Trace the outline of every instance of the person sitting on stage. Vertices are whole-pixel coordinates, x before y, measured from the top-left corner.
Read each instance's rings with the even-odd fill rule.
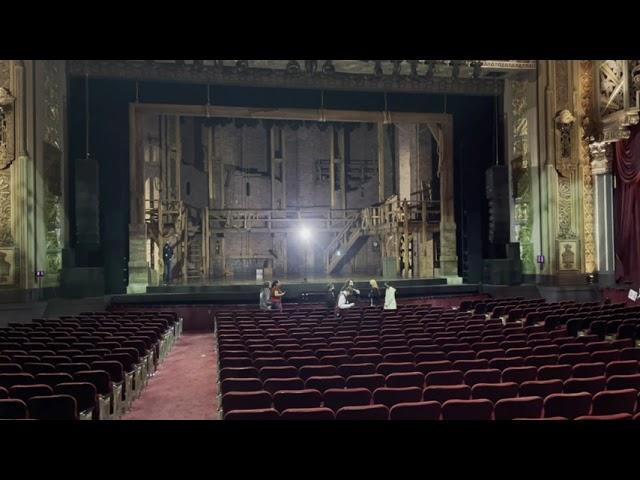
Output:
[[[284,296],[286,292],[282,291],[279,280],[274,280],[271,289],[271,303],[272,309],[280,310],[278,311],[282,312],[283,308],[282,307],[282,296]]]
[[[270,282],[266,281],[263,285],[263,287],[260,292],[259,301],[259,305],[261,310],[271,310],[271,291],[270,286],[271,288]]]
[[[352,290],[348,288],[343,290],[342,290],[339,295],[337,308],[340,310],[352,308],[355,304],[356,303],[351,303],[348,301],[348,297],[352,294]]]
[[[335,309],[336,305],[335,288],[333,284],[329,284],[328,287],[327,295],[326,300],[326,305],[328,309]]]
[[[370,300],[370,306],[377,306],[381,295],[380,292],[378,285],[375,279],[371,279],[369,282],[371,288],[370,289],[368,296]]]

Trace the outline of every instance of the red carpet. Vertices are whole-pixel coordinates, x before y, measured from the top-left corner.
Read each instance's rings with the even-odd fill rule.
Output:
[[[174,346],[168,357],[148,383],[140,398],[134,402],[132,409],[122,418],[126,420],[218,420],[217,355],[214,349],[214,335],[210,333],[189,334],[185,333]]]

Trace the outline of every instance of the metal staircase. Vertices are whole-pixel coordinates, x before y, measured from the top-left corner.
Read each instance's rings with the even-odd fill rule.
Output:
[[[326,262],[326,267],[328,274],[332,274],[342,268],[353,257],[366,241],[368,237],[362,226],[362,215],[361,213],[348,222],[343,230],[334,237],[327,247],[325,256]]]
[[[202,267],[203,263],[202,256],[203,248],[202,241],[202,237],[200,233],[196,233],[194,236],[189,238],[187,257],[187,280],[192,280],[196,279],[203,280],[203,271]]]

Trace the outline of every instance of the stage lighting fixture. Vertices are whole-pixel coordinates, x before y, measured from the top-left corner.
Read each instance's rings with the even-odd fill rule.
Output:
[[[341,252],[339,249],[336,253],[337,256],[341,256]]]
[[[310,239],[312,234],[310,229],[307,227],[301,227],[300,231],[299,232],[300,238],[305,241],[311,240]]]

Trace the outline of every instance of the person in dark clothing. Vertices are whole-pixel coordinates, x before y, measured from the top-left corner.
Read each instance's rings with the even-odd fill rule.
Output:
[[[329,310],[334,310],[336,306],[336,303],[335,288],[333,284],[329,284],[326,299],[326,305]]]
[[[173,251],[173,247],[167,242],[164,246],[163,250],[164,272],[165,283],[167,284],[171,283],[171,265],[174,252]]]
[[[369,282],[370,286],[370,290],[368,296],[370,300],[370,306],[376,306],[379,304],[379,300],[381,296],[380,290],[377,283],[375,279],[371,279]]]
[[[274,280],[272,284],[271,291],[271,308],[277,310],[281,312],[283,311],[282,302],[282,297],[287,293],[282,290],[280,282],[278,280]]]

